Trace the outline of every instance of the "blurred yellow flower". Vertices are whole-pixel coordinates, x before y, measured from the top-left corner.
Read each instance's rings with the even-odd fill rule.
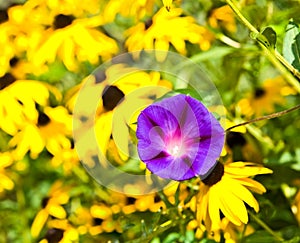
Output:
[[[257,116],[262,115],[266,113],[270,113],[274,112],[274,105],[284,105],[286,101],[284,96],[292,95],[296,94],[296,91],[287,85],[287,84],[282,76],[278,76],[278,77],[270,79],[265,80],[261,87],[256,88],[253,94],[248,95],[248,97],[240,100],[237,105],[240,112],[245,116],[250,117],[253,115]]]
[[[103,1],[87,0],[89,1],[71,1],[67,0],[61,1],[52,0],[46,1],[34,0],[30,0],[18,9],[23,16],[22,23],[26,23],[28,18],[29,24],[31,16],[35,16],[34,21],[41,26],[47,26],[49,27],[39,31],[39,36],[35,35],[36,39],[32,40],[33,36],[26,36],[27,39],[35,43],[27,52],[28,59],[37,70],[47,64],[52,63],[58,59],[62,60],[67,69],[75,72],[81,62],[88,61],[93,64],[99,63],[99,56],[103,60],[107,60],[117,53],[118,49],[117,42],[103,33],[98,29],[104,23],[98,9]]]
[[[45,238],[38,243],[48,243],[52,242],[67,243],[78,242],[79,240],[79,235],[80,237],[78,230],[66,219],[52,219],[48,222],[47,226],[49,229],[46,233]]]
[[[199,223],[203,222],[208,232],[216,232],[222,229],[222,224],[220,212],[232,223],[238,226],[248,223],[248,215],[245,203],[251,207],[258,213],[259,205],[258,203],[250,191],[251,191],[261,194],[265,192],[266,190],[263,185],[248,177],[251,177],[260,174],[265,174],[272,173],[271,170],[255,164],[247,162],[236,162],[223,165],[219,162],[210,176],[201,182],[197,199],[197,219]]]
[[[35,217],[31,226],[31,234],[34,238],[38,237],[42,229],[46,223],[48,219],[49,216],[53,216],[55,218],[60,219],[64,219],[67,217],[67,213],[62,205],[66,204],[69,200],[69,196],[68,193],[70,188],[63,185],[64,184],[60,181],[56,181],[52,186],[47,197],[44,198],[42,202],[42,206],[43,208],[39,211]]]
[[[213,9],[208,19],[209,24],[214,28],[223,27],[230,32],[235,32],[236,30],[236,23],[234,14],[232,10],[228,5],[225,5],[216,9]]]
[[[31,158],[36,159],[45,147],[52,155],[60,154],[66,149],[71,148],[71,142],[69,138],[72,134],[72,118],[67,109],[61,106],[53,108],[49,107],[45,107],[43,111],[38,111],[38,116],[34,124],[29,122],[16,134],[13,137],[8,144],[12,147],[15,147],[13,154],[16,159],[22,159],[26,153],[30,151]]]
[[[214,37],[210,31],[204,27],[197,24],[194,18],[190,16],[181,16],[184,10],[177,8],[173,9],[169,13],[165,8],[161,8],[153,17],[152,20],[143,23],[141,22],[127,30],[125,34],[127,37],[125,44],[129,52],[146,49],[152,49],[168,51],[171,44],[180,54],[185,55],[187,54],[185,41],[195,44],[198,44],[202,50],[208,50]],[[165,57],[161,56],[158,60],[162,61]]]
[[[8,173],[7,175],[6,168],[12,165],[13,163],[13,159],[10,153],[11,152],[0,152],[0,193],[1,193],[5,190],[12,190],[14,187],[14,183],[12,179],[10,177]]]
[[[130,0],[124,1],[114,0],[110,0],[106,5],[103,11],[103,15],[105,23],[108,23],[114,21],[114,20],[118,14],[119,14],[125,17],[131,17],[137,19],[135,20],[139,20],[146,16],[151,14],[154,8],[154,6],[155,0]]]
[[[75,167],[80,166],[79,158],[75,149],[71,147],[72,148],[67,148],[63,149],[60,153],[55,153],[52,159],[51,160],[51,165],[55,168],[62,166],[65,175],[66,175],[70,174]]]
[[[135,123],[139,112],[146,106],[152,103],[155,99],[160,97],[171,90],[172,85],[169,81],[163,80],[158,72],[148,72],[126,67],[122,64],[116,64],[109,68],[105,73],[105,78],[99,82],[96,77],[92,75],[88,81],[92,81],[88,87],[84,87],[80,94],[86,97],[86,101],[76,103],[76,109],[83,113],[87,111],[89,97],[94,91],[103,95],[99,101],[96,118],[92,118],[92,114],[79,114],[83,116],[90,117],[91,123],[87,122],[90,126],[84,128],[88,130],[76,141],[76,146],[82,148],[90,144],[90,137],[85,134],[96,134],[98,146],[103,156],[106,156],[109,143],[112,135],[115,144],[118,148],[118,152],[123,160],[127,160],[129,153],[130,134],[129,127],[135,131]],[[83,130],[81,121],[74,125],[74,131],[79,133]],[[74,96],[78,95],[76,93],[71,96],[70,108],[71,110],[74,103]],[[98,149],[89,147],[87,150]]]
[[[38,117],[38,112],[36,109],[36,104],[43,106],[47,105],[49,96],[49,90],[45,84],[41,82],[37,81],[29,80],[16,80],[14,76],[8,73],[0,78],[0,118],[1,122],[0,124],[0,128],[10,135],[15,135],[19,129],[25,126],[28,121],[35,121]]]

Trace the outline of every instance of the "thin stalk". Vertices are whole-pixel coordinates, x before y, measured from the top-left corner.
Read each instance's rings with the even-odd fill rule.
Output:
[[[273,231],[267,224],[260,219],[254,214],[252,212],[248,211],[249,214],[256,222],[257,223],[271,235],[279,241],[284,241],[284,239]]]
[[[251,123],[254,123],[260,121],[274,118],[279,117],[288,113],[294,111],[298,109],[300,109],[300,104],[297,105],[289,109],[274,113],[267,115],[252,119],[248,121],[232,126],[226,129],[226,133],[227,132],[237,127],[247,125]]]

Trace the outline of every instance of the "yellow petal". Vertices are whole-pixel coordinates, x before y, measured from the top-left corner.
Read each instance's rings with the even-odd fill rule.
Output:
[[[59,219],[63,219],[66,218],[67,215],[65,210],[62,206],[54,204],[48,203],[47,208],[48,211],[50,215],[51,215]]]
[[[222,212],[225,216],[227,218],[233,223],[238,226],[241,225],[241,221],[246,224],[248,220],[248,217],[246,209],[244,203],[238,198],[234,196],[231,192],[227,190],[221,195],[220,196],[220,208]]]
[[[211,230],[214,231],[219,229],[221,220],[220,219],[220,215],[219,211],[221,207],[221,203],[219,197],[219,192],[215,192],[211,186],[209,193],[209,197],[208,210],[209,216],[211,220],[212,225],[211,226]]]
[[[14,184],[13,182],[10,178],[3,174],[0,174],[0,189],[1,187],[7,190],[12,190],[14,186]]]
[[[49,216],[46,210],[45,209],[41,209],[43,210],[39,211],[34,220],[31,226],[31,234],[34,238],[38,237]]]
[[[261,194],[265,192],[266,192],[266,188],[260,183],[250,178],[244,178],[242,179],[235,179],[240,181],[240,185],[241,184],[245,186],[250,189],[250,190],[259,194]]]
[[[259,211],[259,205],[257,201],[249,190],[240,184],[239,181],[237,183],[233,183],[231,184],[235,186],[232,187],[232,193],[241,200],[242,200],[248,204],[250,206],[257,212]]]

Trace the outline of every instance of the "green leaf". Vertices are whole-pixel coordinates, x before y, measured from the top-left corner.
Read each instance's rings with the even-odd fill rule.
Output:
[[[251,33],[251,37],[254,39],[255,39],[269,49],[275,50],[277,36],[275,31],[271,27],[267,27],[263,29],[259,34]]]
[[[299,26],[291,19],[288,24],[286,29],[286,33],[284,37],[283,44],[283,55],[286,60],[294,67],[299,70],[300,70],[300,33]]]
[[[257,242],[271,243],[280,242],[273,236],[264,231],[257,231],[252,234],[244,238],[244,243],[259,243]]]
[[[178,233],[172,232],[174,233],[170,233],[164,240],[163,243],[171,243],[176,242],[176,239],[177,241],[180,237],[180,234]]]

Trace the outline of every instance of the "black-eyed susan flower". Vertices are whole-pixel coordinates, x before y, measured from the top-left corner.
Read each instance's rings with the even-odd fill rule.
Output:
[[[38,111],[38,116],[34,122],[28,122],[24,125],[20,131],[15,134],[9,143],[11,147],[15,148],[13,154],[16,159],[22,159],[27,152],[31,152],[30,153],[31,158],[36,159],[45,147],[52,155],[60,154],[66,149],[71,149],[71,144],[70,137],[72,133],[72,118],[67,109],[61,106],[59,106],[54,108],[50,107],[45,107],[42,111]]]
[[[73,71],[77,70],[79,63],[82,62],[87,61],[93,64],[97,64],[100,56],[104,61],[110,58],[118,52],[118,47],[115,41],[103,33],[96,27],[100,27],[104,23],[102,18],[97,11],[100,6],[100,1],[88,1],[82,4],[82,2],[60,1],[49,1],[36,4],[36,0],[32,0],[25,6],[29,7],[32,2],[31,11],[40,12],[38,15],[40,17],[45,16],[41,21],[47,26],[51,26],[43,31],[43,36],[39,40],[35,50],[27,52],[28,58],[36,68],[43,66],[48,63],[52,63],[57,59],[62,60],[67,69]]]
[[[283,77],[281,76],[275,77],[277,78],[268,79],[264,81],[261,87],[257,87],[252,94],[249,94],[247,98],[241,99],[238,103],[238,108],[243,115],[249,117],[253,115],[257,116],[262,115],[266,113],[270,113],[274,112],[274,105],[284,105],[286,101],[284,96],[292,95],[296,94],[296,91],[287,85]]]
[[[64,174],[66,175],[70,174],[73,170],[75,168],[79,165],[79,159],[76,150],[73,148],[72,147],[68,148],[62,149],[60,153],[55,153],[52,159],[51,160],[51,165],[55,168],[62,166]]]
[[[56,181],[52,186],[47,197],[44,198],[42,202],[42,208],[37,214],[35,217],[31,226],[31,234],[34,238],[38,237],[41,231],[45,225],[50,215],[57,219],[66,219],[67,215],[66,211],[62,205],[68,203],[69,199],[69,195],[68,193],[70,188],[63,185],[64,184],[60,181]]]
[[[228,5],[225,5],[223,6],[212,10],[210,15],[208,19],[208,21],[211,27],[216,28],[220,28],[218,27],[224,28],[228,31],[232,33],[236,31],[236,23],[233,11],[232,10]]]
[[[97,82],[97,75],[90,77],[96,81],[89,87],[84,87],[83,91],[83,95],[90,96],[95,89],[94,84],[99,92],[103,94],[99,101],[99,105],[97,111],[97,117],[92,121],[94,125],[88,129],[94,129],[96,136],[99,148],[103,155],[106,155],[108,147],[113,132],[115,132],[114,141],[118,148],[118,152],[123,160],[127,160],[129,155],[129,147],[128,147],[130,140],[129,127],[135,131],[137,125],[133,125],[136,121],[138,112],[143,108],[152,103],[154,99],[160,97],[169,91],[172,86],[170,82],[163,80],[158,72],[150,72],[140,71],[133,68],[126,67],[122,64],[116,64],[111,67],[105,72],[105,76],[101,82]],[[80,108],[81,103],[77,105],[77,109],[82,109],[85,113],[85,102]],[[80,143],[80,146],[85,146],[86,141],[82,140],[78,140],[76,144]],[[70,97],[73,104],[74,104],[72,96]],[[114,79],[118,76],[118,80]],[[78,128],[74,127],[74,131]],[[89,116],[91,114],[85,114]],[[137,90],[137,92],[132,92]]]
[[[16,50],[10,38],[11,27],[10,26],[7,22],[8,18],[8,15],[7,10],[2,10],[4,14],[3,13],[3,17],[0,20],[0,44],[1,46],[5,46],[6,47],[2,49],[2,53],[0,57],[0,76],[2,76],[7,72],[9,71],[10,65],[10,61],[16,54]]]
[[[0,78],[0,118],[1,122],[0,124],[0,128],[10,135],[15,135],[17,131],[23,127],[27,123],[38,119],[38,112],[36,109],[36,104],[43,106],[47,106],[50,93],[49,89],[46,84],[38,81],[30,80],[17,80],[11,73],[7,73]],[[55,91],[56,94],[59,91]]]
[[[125,44],[129,51],[134,51],[146,49],[154,49],[168,51],[171,44],[180,54],[184,55],[187,53],[185,41],[195,44],[198,44],[202,50],[210,49],[211,43],[214,38],[211,32],[203,26],[198,25],[193,17],[189,16],[181,16],[184,10],[177,8],[169,12],[164,8],[162,8],[155,14],[151,20],[146,22],[147,23],[140,22],[126,31],[127,40],[126,40]],[[158,60],[165,60],[162,55]]]
[[[67,219],[51,219],[47,224],[48,230],[45,235],[44,238],[38,243],[43,243],[56,242],[63,243],[78,242],[79,240],[80,234],[77,229],[77,228],[73,226],[71,222]]]
[[[223,165],[222,163],[218,162],[218,164],[207,178],[200,183],[199,192],[197,196],[197,211],[196,215],[199,222],[204,224],[208,232],[216,232],[222,229],[221,213],[232,223],[238,226],[248,223],[248,215],[246,207],[246,204],[252,208],[257,212],[259,211],[259,205],[258,203],[252,194],[251,191],[261,194],[265,192],[266,190],[264,186],[250,177],[260,174],[264,174],[273,173],[270,169],[247,162],[236,162]]]
[[[106,5],[103,12],[104,21],[107,23],[112,22],[118,14],[119,14],[125,17],[129,17],[134,18],[137,20],[139,20],[146,16],[151,14],[153,10],[155,1],[153,0],[144,1],[144,0],[135,1],[135,0],[122,1],[114,0],[110,0]]]
[[[28,1],[22,5],[10,6],[7,11],[8,20],[0,26],[1,37],[0,43],[5,42],[5,47],[6,58],[8,58],[4,67],[8,65],[8,61],[15,57],[23,57],[27,54],[31,53],[35,51],[44,34],[44,30],[45,26],[41,20],[41,17],[47,18],[44,12],[40,12],[33,6],[31,6],[33,1]],[[40,66],[39,70],[31,68],[33,67],[28,64],[29,69],[27,72],[33,71],[38,74],[48,69],[46,66]],[[1,58],[5,58],[1,54]],[[11,51],[13,48],[13,54]]]
[[[6,168],[12,165],[13,163],[13,159],[10,153],[11,152],[0,152],[0,193],[1,193],[5,190],[12,190],[14,187],[14,183],[12,179],[10,177],[6,170]]]

